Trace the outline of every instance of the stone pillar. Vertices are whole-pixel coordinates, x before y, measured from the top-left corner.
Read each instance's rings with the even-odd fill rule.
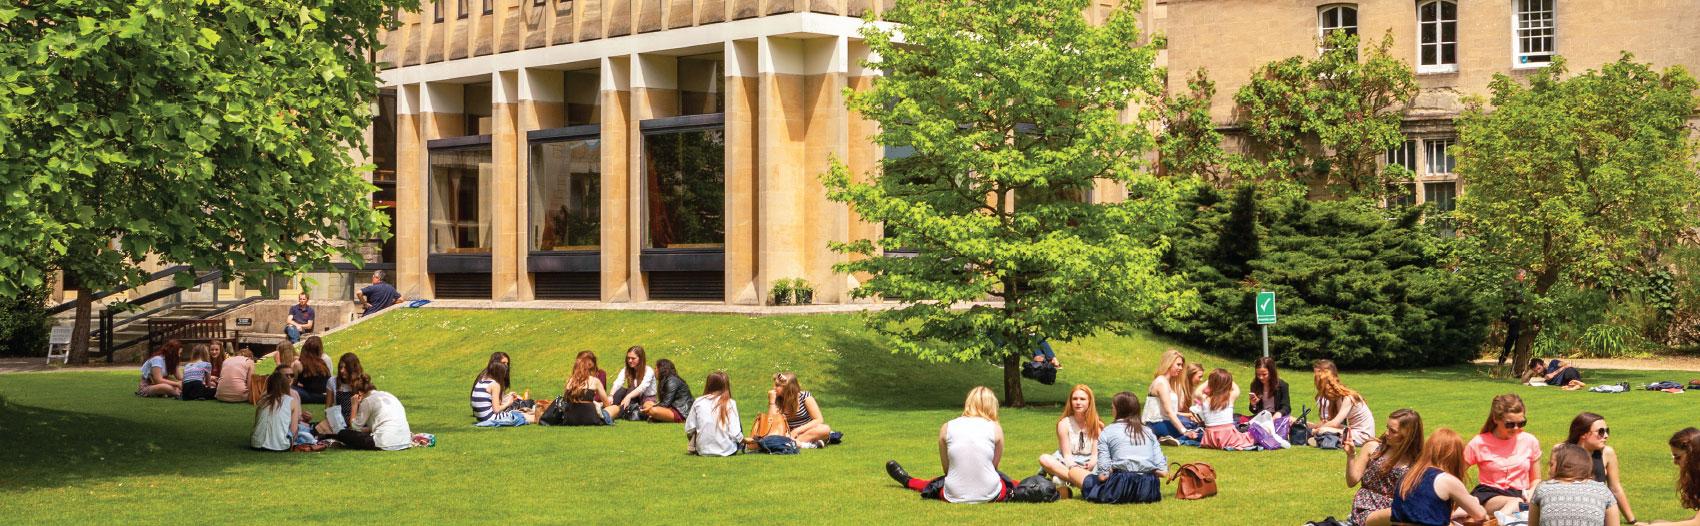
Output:
[[[395,230],[397,248],[395,273],[390,280],[406,298],[429,297],[433,295],[425,268],[428,246],[428,164],[424,138],[425,118],[423,111],[424,89],[420,84],[398,86],[396,139],[397,157],[397,211]]]
[[[434,296],[434,282],[427,267],[430,228],[429,203],[430,179],[428,142],[435,139],[462,136],[465,130],[464,85],[455,83],[429,82],[422,84],[420,89],[421,97],[420,170],[418,193],[416,204],[420,214],[418,218],[421,228],[418,270],[421,274],[421,288],[418,295],[403,293],[407,297]]]
[[[844,162],[854,182],[867,182],[878,176],[881,161],[884,157],[883,147],[875,142],[880,129],[878,123],[851,111],[847,116],[847,152]],[[875,80],[881,73],[877,70],[863,67],[863,62],[870,59],[872,53],[866,44],[858,42],[848,44],[847,86],[857,91],[865,91],[871,89]],[[849,210],[848,240],[877,240],[883,237],[882,224],[863,221],[853,210]],[[870,277],[864,273],[844,277],[846,284],[846,294],[841,302],[851,302],[848,292]],[[850,255],[849,259],[859,259],[866,256]]]
[[[758,268],[757,201],[757,171],[759,155],[756,139],[758,135],[759,83],[757,68],[757,42],[753,40],[727,42],[724,55],[727,75],[725,84],[726,196],[725,263],[726,299],[730,304],[759,305],[765,300],[756,283]]]
[[[628,57],[602,58],[600,68],[601,168],[600,253],[602,302],[642,301],[646,296],[638,263],[638,250],[641,240],[634,231],[641,208],[634,205],[638,180],[634,175],[634,140],[640,140],[633,117],[633,100],[631,84],[632,59]]]
[[[829,200],[821,177],[830,171],[833,161],[844,162],[848,156],[849,118],[843,95],[848,75],[848,39],[842,36],[804,40],[806,74],[804,86],[807,129],[803,178],[806,228],[803,247],[805,266],[802,276],[814,285],[814,300],[818,303],[842,303],[851,284],[847,276],[835,273],[832,266],[847,259],[830,249],[830,243],[849,241],[850,219],[848,205]]]
[[[492,299],[500,301],[514,301],[519,299],[520,266],[525,254],[525,245],[521,230],[525,206],[519,195],[524,172],[519,163],[519,152],[524,146],[524,136],[518,129],[518,71],[503,71],[492,74],[492,127],[491,131],[492,161],[494,171],[492,209]]]
[[[761,36],[757,42],[758,83],[757,134],[758,161],[757,180],[758,293],[765,299],[773,281],[804,276],[806,237],[804,163],[803,148],[807,133],[807,115],[805,111],[804,46],[801,40]]]
[[[533,233],[530,221],[530,147],[526,135],[529,131],[559,127],[565,125],[564,78],[559,70],[523,69],[518,71],[518,163],[519,174],[516,197],[517,209],[518,244],[516,248],[518,284],[517,293],[519,299],[526,302],[535,298],[534,281],[530,276],[527,263]]]

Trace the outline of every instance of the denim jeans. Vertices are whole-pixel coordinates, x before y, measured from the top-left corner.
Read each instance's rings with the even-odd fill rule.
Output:
[[[318,441],[313,432],[312,425],[305,423],[297,423],[295,432],[293,438],[292,445],[300,445],[305,444],[309,445],[316,444]]]
[[[285,329],[286,336],[292,344],[297,343],[301,340],[301,331],[293,325],[287,325]]]
[[[1198,424],[1186,417],[1182,416],[1179,417],[1185,429],[1179,430],[1175,429],[1172,423],[1166,420],[1146,423],[1154,434],[1159,437],[1167,436],[1175,438],[1184,445],[1198,445],[1198,440],[1185,436],[1184,431],[1198,428]]]

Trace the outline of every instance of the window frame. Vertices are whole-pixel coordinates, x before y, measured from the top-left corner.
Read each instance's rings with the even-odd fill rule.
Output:
[[[720,131],[725,142],[726,113],[714,113],[647,119],[638,122],[638,130],[642,141],[637,144],[638,148],[645,148],[649,137],[663,135],[707,131]],[[643,173],[640,187],[642,199],[638,206],[643,221],[639,227],[642,231],[640,246],[640,253],[647,255],[682,254],[723,254],[726,249],[728,235],[726,225],[722,225],[722,239],[718,247],[651,247],[650,225],[648,219],[650,215],[649,202],[648,173]],[[722,185],[726,184],[727,175],[722,167]],[[727,211],[722,203],[722,221]],[[680,270],[675,267],[656,270]],[[652,265],[644,264],[644,268],[648,269]]]
[[[432,4],[433,14],[433,23],[442,23],[445,18],[443,12],[443,0],[433,0]]]
[[[457,0],[457,20],[467,19],[470,15],[470,0]]]
[[[1360,35],[1361,28],[1356,22],[1359,12],[1358,4],[1346,3],[1318,5],[1317,12],[1317,36],[1319,44],[1319,50],[1326,51],[1326,47],[1322,45],[1326,41],[1330,31],[1334,30],[1350,28],[1349,35]],[[1331,12],[1336,12],[1344,9],[1350,9],[1354,19],[1354,24],[1350,26],[1341,25],[1334,27],[1328,27],[1325,22],[1325,16]],[[1335,18],[1341,18],[1338,14]]]
[[[526,146],[528,153],[533,147],[553,143],[592,140],[601,140],[601,124],[590,124],[528,131]],[[536,249],[531,246],[533,241],[530,234],[531,218],[529,189],[538,176],[532,162],[527,161],[526,173],[526,183],[528,187],[528,212],[526,216],[526,245],[528,253],[532,255],[589,253],[601,253],[600,242],[596,250],[573,250],[565,251]]]
[[[494,14],[494,4],[493,0],[482,0],[482,15],[488,16]]]
[[[438,252],[431,234],[431,214],[435,198],[432,186],[436,180],[431,170],[431,155],[438,153],[448,153],[460,151],[483,150],[490,152],[494,162],[493,136],[488,134],[451,137],[429,140],[426,145],[426,165],[425,182],[427,198],[425,212],[428,232],[425,240],[427,257],[441,259],[445,256],[449,258],[478,258],[489,259],[494,252],[494,240],[492,236],[491,246],[483,252]],[[494,229],[494,211],[491,210],[491,228]]]
[[[1416,73],[1421,74],[1434,74],[1455,73],[1459,70],[1458,22],[1460,17],[1458,3],[1453,0],[1426,0],[1416,4]],[[1436,64],[1423,64],[1423,50],[1432,45],[1435,49]],[[1435,42],[1431,43],[1423,40],[1423,29],[1426,24],[1435,24]],[[1434,5],[1436,17],[1434,21],[1424,21],[1424,9]],[[1449,23],[1453,26],[1453,40],[1449,42],[1445,40],[1445,26]],[[1444,19],[1444,5],[1451,5],[1454,12],[1453,19]],[[1452,47],[1453,61],[1449,63],[1444,62],[1445,50],[1448,45]]]
[[[1542,11],[1527,11],[1523,9],[1524,3],[1532,0],[1512,0],[1511,17],[1511,59],[1513,69],[1537,69],[1547,67],[1557,55],[1558,31],[1557,19],[1558,7],[1558,0],[1539,0],[1547,3],[1547,9]],[[1544,52],[1531,53],[1525,52],[1522,46],[1525,37],[1521,34],[1525,29],[1521,27],[1522,17],[1525,12],[1548,12],[1548,24],[1541,29],[1547,30],[1548,50]],[[1526,57],[1546,57],[1545,62],[1530,62],[1525,60]]]

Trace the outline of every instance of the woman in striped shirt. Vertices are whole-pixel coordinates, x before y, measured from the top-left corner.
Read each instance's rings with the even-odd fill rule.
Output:
[[[802,447],[824,447],[833,430],[825,423],[817,402],[808,391],[802,390],[795,374],[790,372],[782,372],[774,376],[773,389],[769,391],[769,412],[785,420],[787,424],[784,435],[796,441]]]
[[[518,398],[514,393],[506,391],[509,384],[509,365],[499,360],[492,360],[477,378],[470,394],[471,406],[477,425],[486,426],[519,426],[536,422],[534,415],[512,408]]]

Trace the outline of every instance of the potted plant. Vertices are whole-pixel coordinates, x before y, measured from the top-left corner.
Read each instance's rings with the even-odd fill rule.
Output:
[[[782,278],[774,281],[770,289],[770,304],[778,306],[791,304],[793,292],[791,280]]]
[[[797,305],[812,305],[814,288],[805,279],[797,278],[792,281],[792,291]]]

